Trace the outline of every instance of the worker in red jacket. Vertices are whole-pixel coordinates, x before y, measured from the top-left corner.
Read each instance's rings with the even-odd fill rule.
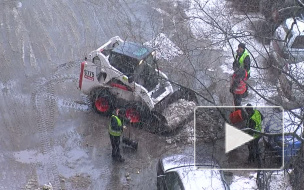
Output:
[[[231,86],[230,87],[230,91],[233,95],[234,101],[234,106],[240,106],[241,104],[242,99],[243,95],[246,91],[247,88],[246,85],[245,81],[248,79],[247,71],[243,68],[238,68],[234,73],[232,76]]]

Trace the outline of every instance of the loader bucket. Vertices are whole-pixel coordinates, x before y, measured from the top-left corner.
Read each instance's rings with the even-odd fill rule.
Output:
[[[197,105],[198,101],[195,92],[194,92],[189,89],[188,89],[181,87],[173,93],[165,98],[157,104],[155,106],[154,110],[158,112],[161,112],[169,105],[179,100],[179,99],[183,99],[189,101],[195,102]]]
[[[197,104],[197,100],[196,96],[194,92],[185,88],[180,88],[180,89],[174,92],[174,93],[167,97],[156,105],[154,110],[153,111],[154,120],[158,122],[159,123],[155,126],[152,127],[156,128],[156,133],[164,133],[171,132],[179,128],[185,124],[187,122],[194,118],[194,109]]]

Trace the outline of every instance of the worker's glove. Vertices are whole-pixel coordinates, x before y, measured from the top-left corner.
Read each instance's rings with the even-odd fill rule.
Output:
[[[131,121],[131,119],[126,117],[123,118],[125,122],[130,123]]]
[[[123,128],[124,129],[128,128],[124,125]]]

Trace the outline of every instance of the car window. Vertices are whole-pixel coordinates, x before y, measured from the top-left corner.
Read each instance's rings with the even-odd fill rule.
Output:
[[[182,190],[183,188],[181,184],[181,180],[179,178],[178,174],[175,172],[170,172],[166,174],[165,179],[166,186],[168,190]]]
[[[291,48],[300,49],[304,49],[304,36],[297,36],[294,41],[294,42],[291,47]]]
[[[114,53],[111,53],[109,60],[111,65],[120,71],[124,74],[128,76],[132,75],[133,74],[135,69],[138,64],[138,61],[129,57],[127,57],[123,55],[118,54],[113,52]]]

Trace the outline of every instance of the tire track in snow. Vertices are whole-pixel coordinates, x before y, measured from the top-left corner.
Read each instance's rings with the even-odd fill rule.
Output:
[[[76,67],[79,72],[80,72],[80,63],[84,60],[80,60],[81,59],[73,61],[72,61],[58,65],[55,72],[54,73],[56,76],[61,74],[64,70],[68,70],[72,68]],[[78,78],[77,79],[78,81]]]
[[[43,109],[43,103],[46,101],[41,99],[42,98],[38,96],[34,96],[32,97],[34,102],[33,107],[36,112],[36,116],[37,126],[39,133],[40,142],[42,146],[42,153],[44,154],[48,154],[50,159],[49,160],[51,165],[46,165],[42,168],[44,168],[43,175],[44,173],[44,179],[51,182],[54,186],[55,189],[59,189],[59,183],[60,185],[59,177],[59,173],[57,167],[54,162],[54,158],[56,157],[52,148],[50,137],[48,130],[48,128],[54,127],[52,126],[48,126],[49,122],[47,120],[48,116],[47,118],[45,111],[47,109]]]
[[[41,93],[40,96],[45,98],[49,100],[54,100],[52,101],[58,102],[56,103],[60,105],[59,106],[70,108],[77,110],[86,112],[90,111],[90,108],[88,104],[84,104],[78,103],[69,99],[68,100],[64,99],[62,99],[56,96],[51,93]]]
[[[53,76],[49,79],[47,79],[37,82],[35,91],[32,93],[32,97],[33,107],[36,112],[36,116],[37,126],[39,132],[39,136],[42,147],[43,154],[48,154],[50,158],[50,165],[46,165],[43,170],[44,178],[50,181],[53,185],[54,189],[60,189],[60,178],[57,166],[55,162],[57,157],[57,156],[52,143],[55,142],[51,139],[54,135],[55,119],[55,109],[56,103],[61,102],[64,106],[83,111],[85,111],[86,107],[69,100],[63,100],[56,96],[55,93],[54,86],[62,83],[70,81],[74,82],[78,79],[76,75],[61,75],[58,73]],[[63,67],[60,69],[68,69],[74,66],[74,64],[68,64],[67,67]]]

